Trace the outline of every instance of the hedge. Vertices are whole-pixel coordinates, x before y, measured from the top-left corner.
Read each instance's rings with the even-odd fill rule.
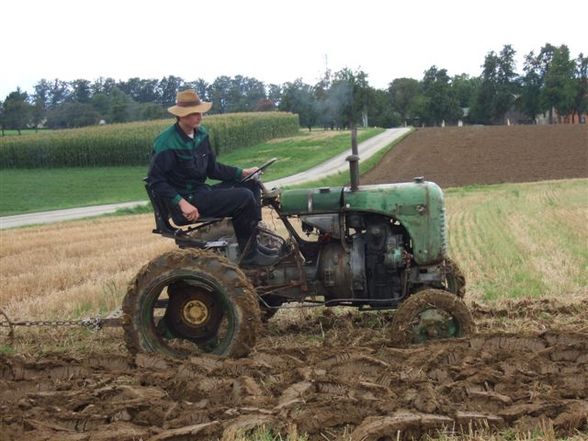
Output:
[[[172,120],[156,120],[158,121],[127,123],[56,131],[44,133],[0,137],[0,169],[13,168],[42,168],[146,165],[149,160],[152,143],[157,134],[175,122]],[[209,129],[211,142],[217,153],[227,152],[266,141],[273,138],[295,135],[299,129],[298,115],[280,112],[262,112],[258,113],[244,113],[206,116],[202,124]]]

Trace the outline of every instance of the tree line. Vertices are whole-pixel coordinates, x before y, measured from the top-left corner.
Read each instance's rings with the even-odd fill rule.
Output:
[[[210,113],[222,113],[281,110],[299,114],[301,126],[308,127],[343,128],[352,124],[391,127],[402,125],[432,126],[460,121],[473,124],[504,124],[508,119],[518,123],[534,123],[539,115],[548,114],[551,124],[565,116],[578,116],[588,112],[588,58],[581,53],[573,59],[567,45],[555,46],[547,43],[536,53],[532,51],[524,57],[523,73],[517,73],[514,58],[516,53],[511,45],[506,45],[498,52],[491,51],[485,57],[479,76],[464,74],[450,76],[446,70],[433,65],[425,71],[422,79],[403,78],[393,79],[385,90],[370,87],[366,72],[346,68],[334,73],[329,70],[314,84],[308,84],[299,79],[281,84],[266,84],[254,78],[238,75],[234,77],[219,76],[211,84],[201,79],[187,81],[174,75],[158,79],[131,78],[125,81],[116,81],[111,78],[100,78],[92,82],[84,79],[69,81],[41,79],[35,86],[32,95],[18,88],[0,103],[0,125],[2,129],[21,129],[29,127],[68,128],[107,123],[160,119],[168,116],[166,108],[174,104],[177,89],[194,88],[202,99],[215,103]]]

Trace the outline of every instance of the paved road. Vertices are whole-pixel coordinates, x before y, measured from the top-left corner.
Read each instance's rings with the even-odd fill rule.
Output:
[[[351,154],[351,147],[348,151],[336,156],[321,164],[306,171],[290,176],[272,181],[265,184],[267,188],[279,187],[287,185],[294,185],[322,178],[339,173],[339,172],[349,170],[349,163],[344,159]],[[397,128],[395,129],[388,129],[381,134],[367,140],[358,145],[358,150],[361,160],[365,160],[373,156],[376,152],[390,144],[411,130],[410,128]]]
[[[10,216],[0,217],[0,229],[10,228],[29,225],[52,223],[61,221],[78,219],[96,216],[112,213],[119,209],[135,207],[139,205],[145,205],[147,201],[132,202],[85,207],[69,209],[40,212]]]
[[[131,202],[51,211],[0,217],[0,229],[12,228],[21,226],[52,223],[67,220],[71,220],[101,215],[115,212],[117,209],[128,208],[146,204],[147,200]],[[335,174],[341,171],[348,170],[349,165],[345,158],[352,153],[350,148],[349,150],[319,165],[301,173],[265,183],[267,188],[298,184]],[[362,160],[367,159],[377,152],[408,132],[408,128],[387,129],[384,133],[367,140],[358,145],[358,151]]]

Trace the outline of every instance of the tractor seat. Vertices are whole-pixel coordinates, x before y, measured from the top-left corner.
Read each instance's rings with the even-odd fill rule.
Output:
[[[180,228],[181,226],[196,225],[198,229],[207,225],[221,221],[224,218],[200,218],[195,222],[191,222],[184,217],[178,208],[156,194],[149,184],[146,177],[144,178],[145,188],[153,207],[155,222],[155,228],[152,233],[160,234],[166,237],[176,238],[180,235],[182,235],[186,232]]]

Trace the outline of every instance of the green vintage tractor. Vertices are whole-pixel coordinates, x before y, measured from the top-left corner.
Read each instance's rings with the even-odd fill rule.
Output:
[[[443,193],[436,184],[415,177],[414,182],[371,186],[359,186],[356,154],[348,158],[351,167],[351,185],[347,187],[280,190],[265,192],[263,203],[275,210],[287,233],[281,236],[270,230],[264,230],[260,238],[280,251],[280,259],[271,267],[243,268],[239,267],[240,255],[230,222],[220,219],[204,219],[194,225],[181,226],[182,220],[171,223],[171,214],[164,203],[146,186],[154,208],[156,227],[153,232],[174,239],[179,249],[157,257],[142,268],[130,286],[123,303],[123,324],[127,346],[131,352],[158,352],[178,358],[203,352],[232,357],[246,356],[254,347],[258,328],[281,308],[301,305],[348,306],[366,310],[395,309],[390,329],[390,339],[402,343],[418,343],[430,340],[465,336],[475,331],[471,314],[462,299],[465,292],[465,280],[458,267],[447,255],[445,208]],[[260,167],[260,173],[274,160]]]

